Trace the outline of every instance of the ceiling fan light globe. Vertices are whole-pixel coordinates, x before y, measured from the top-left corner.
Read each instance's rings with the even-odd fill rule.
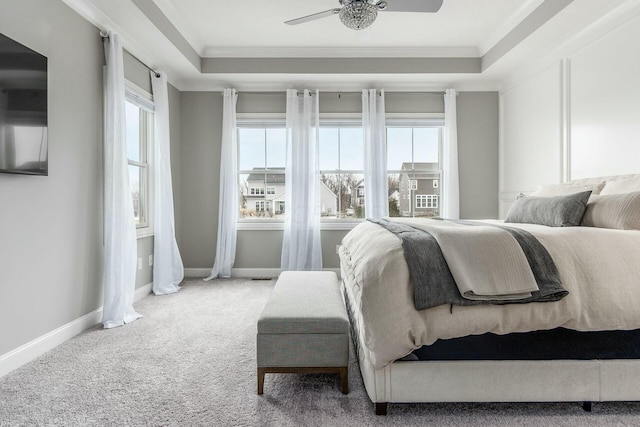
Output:
[[[350,3],[345,5],[339,12],[339,17],[345,26],[355,30],[361,30],[371,25],[376,20],[378,11],[378,7],[365,1],[355,0]]]

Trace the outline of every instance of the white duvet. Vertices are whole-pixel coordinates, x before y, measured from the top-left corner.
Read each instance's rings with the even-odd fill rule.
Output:
[[[345,236],[340,252],[342,275],[362,322],[364,341],[376,368],[380,368],[422,346],[431,344],[437,340],[491,332],[498,334],[549,329],[561,327],[582,331],[611,330],[628,330],[640,328],[640,231],[629,231],[582,227],[555,228],[528,224],[507,224],[529,231],[545,246],[558,268],[564,288],[569,291],[569,295],[560,301],[510,305],[454,306],[451,313],[449,305],[418,311],[414,308],[412,287],[400,240],[394,235],[377,225],[365,220]],[[422,219],[406,220],[409,224],[428,220]],[[484,221],[490,223],[503,223],[500,221]]]

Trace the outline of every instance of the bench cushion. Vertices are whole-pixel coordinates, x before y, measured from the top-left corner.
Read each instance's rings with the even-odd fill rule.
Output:
[[[349,323],[337,276],[334,272],[324,271],[288,271],[280,274],[279,278],[268,302],[258,321],[258,334],[348,334]]]

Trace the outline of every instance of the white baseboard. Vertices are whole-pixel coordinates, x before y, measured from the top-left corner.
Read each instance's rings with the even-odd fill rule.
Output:
[[[150,283],[136,289],[134,293],[134,303],[140,300],[151,293],[152,291],[152,283]]]
[[[93,327],[102,321],[103,306],[93,311],[58,328],[27,343],[3,355],[0,355],[0,377],[20,367],[45,353],[86,330]],[[134,303],[147,296],[151,292],[152,284],[150,283],[135,290],[134,297]]]
[[[280,274],[281,270],[280,268],[232,268],[232,277],[247,278],[265,278],[270,277],[275,278]],[[184,273],[185,277],[189,277],[202,278],[207,277],[211,274],[211,269],[205,268],[185,268]],[[324,271],[333,271],[340,275],[340,268],[325,268]]]
[[[211,273],[211,268],[185,268],[184,270],[184,274],[185,278],[203,278],[208,277]]]

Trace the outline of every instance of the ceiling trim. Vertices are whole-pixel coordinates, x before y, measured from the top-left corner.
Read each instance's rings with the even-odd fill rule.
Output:
[[[454,88],[458,91],[499,91],[499,86],[497,82],[489,81],[480,82],[474,81],[461,81],[458,75],[447,75],[451,78],[449,82],[432,82],[426,81],[422,83],[401,81],[388,75],[371,75],[371,81],[323,82],[318,80],[313,76],[287,75],[287,80],[255,82],[234,81],[230,75],[221,75],[219,79],[213,79],[181,80],[179,86],[181,91],[221,91],[226,88],[232,87],[241,92],[269,92],[284,91],[294,88],[298,89],[311,87],[322,92],[352,92],[375,87],[383,87],[386,92],[443,92],[449,88]]]
[[[484,71],[499,60],[556,15],[575,0],[546,0],[525,18],[512,30],[482,56],[482,62],[481,67],[483,72]]]
[[[118,24],[92,3],[82,0],[62,0],[65,4],[97,28],[101,30],[112,31],[118,33],[121,37],[124,49],[134,54],[139,61],[148,67],[157,64],[164,64],[165,61],[159,61],[157,58],[150,56],[144,46],[137,42],[135,37],[132,37],[122,26]],[[167,75],[168,81],[173,83],[179,80],[179,76],[172,69],[164,67],[155,67],[162,69]],[[99,32],[96,36],[99,37]]]
[[[412,47],[344,47],[340,48],[318,47],[303,48],[297,47],[247,48],[229,47],[205,48],[203,58],[325,58],[422,58],[437,57],[446,58],[479,57],[479,50],[475,47],[432,47],[428,48]]]
[[[191,45],[155,3],[153,0],[130,0],[147,18],[182,54],[199,72],[201,68],[201,58],[199,54]]]
[[[201,73],[206,74],[314,74],[412,74],[455,73],[464,74],[481,72],[481,58],[203,58]]]

